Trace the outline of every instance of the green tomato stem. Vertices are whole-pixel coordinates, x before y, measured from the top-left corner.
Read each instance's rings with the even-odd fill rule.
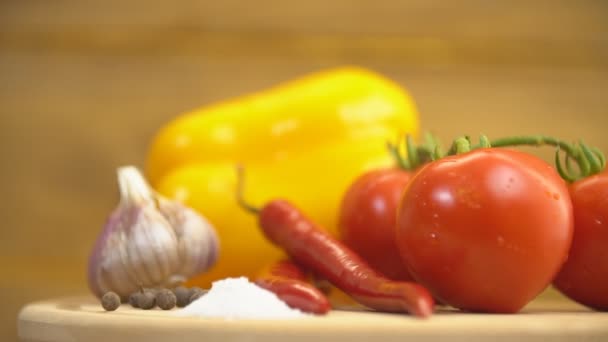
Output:
[[[554,162],[558,173],[562,178],[568,182],[573,183],[576,179],[576,178],[570,175],[573,173],[569,166],[568,162],[566,162],[566,170],[564,170],[560,157],[559,148],[558,148],[555,153]],[[570,160],[566,156],[566,160]]]
[[[447,152],[443,153],[441,145],[433,135],[427,132],[426,144],[417,146],[409,134],[405,140],[407,157],[402,157],[396,145],[391,145],[390,151],[395,157],[401,167],[407,170],[415,169],[424,163],[448,156],[465,153],[478,148],[494,148],[520,146],[553,146],[557,148],[554,160],[556,168],[562,178],[569,182],[573,182],[580,179],[603,171],[606,166],[606,159],[604,155],[599,149],[589,146],[582,142],[577,143],[569,143],[553,137],[541,135],[508,137],[490,140],[484,135],[480,136],[478,144],[472,145],[470,137],[465,136],[455,139]],[[563,163],[559,154],[562,150],[566,155]],[[577,164],[574,168],[572,164]]]
[[[480,138],[480,144],[479,142],[480,147],[485,148],[489,148],[491,147],[491,143],[486,135],[481,135]]]
[[[389,152],[393,157],[397,163],[398,167],[405,170],[410,170],[410,167],[407,160],[400,154],[397,145],[394,144],[390,142],[387,142],[387,148]]]
[[[601,169],[601,162],[589,147],[581,141],[580,144],[581,149],[585,157],[585,159],[587,159],[589,163],[589,171],[593,174],[597,173],[602,170]]]
[[[556,168],[562,177],[569,182],[573,182],[579,179],[601,172],[606,167],[606,159],[599,149],[594,147],[590,147],[581,141],[577,144],[571,144],[553,137],[538,135],[540,136],[521,136],[502,138],[491,141],[492,147],[522,146],[520,145],[535,146],[544,146],[546,145],[558,147],[555,158]],[[565,169],[562,165],[561,159],[559,156],[560,149],[564,151],[566,155],[565,162]],[[575,173],[571,164],[573,160],[578,167],[578,174]]]
[[[454,142],[454,149],[456,154],[460,154],[465,153],[471,151],[471,145],[469,137],[464,136],[466,137],[461,137],[456,139]]]
[[[413,140],[413,138],[410,134],[406,134],[406,145],[407,155],[409,163],[410,168],[415,168],[420,164],[418,156],[418,149]]]
[[[538,135],[540,136],[518,136],[502,138],[496,139],[491,141],[491,147],[499,147],[520,146],[524,145],[531,146],[543,146],[547,145],[554,146],[558,147],[563,150],[568,154],[573,156],[577,154],[574,150],[574,147],[570,144],[560,140],[553,137]]]

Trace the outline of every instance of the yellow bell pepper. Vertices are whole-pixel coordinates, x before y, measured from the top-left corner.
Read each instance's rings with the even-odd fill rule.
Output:
[[[217,229],[220,239],[220,257],[216,266],[207,273],[191,281],[194,285],[207,286],[214,280],[230,276],[253,276],[260,268],[281,256],[281,251],[266,241],[256,224],[255,218],[238,207],[235,195],[236,174],[235,165],[240,162],[246,169],[245,197],[254,204],[263,205],[266,201],[279,197],[290,200],[317,222],[335,234],[339,203],[344,192],[356,176],[369,169],[393,165],[394,161],[387,151],[385,143],[401,138],[405,133],[418,134],[418,116],[412,99],[404,89],[382,76],[362,68],[340,68],[312,74],[267,90],[233,99],[185,113],[163,127],[153,141],[148,154],[146,171],[149,180],[160,193],[180,200],[204,214]]]

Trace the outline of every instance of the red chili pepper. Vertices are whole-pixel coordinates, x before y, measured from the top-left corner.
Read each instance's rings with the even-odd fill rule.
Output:
[[[317,314],[326,314],[331,308],[331,304],[325,295],[318,289],[306,281],[306,277],[300,267],[290,260],[285,259],[272,264],[265,268],[255,280],[256,284],[274,293],[289,306],[307,312]]]
[[[248,211],[258,214],[259,224],[264,234],[269,240],[283,249],[292,258],[301,265],[322,276],[361,304],[375,310],[391,312],[408,312],[420,317],[428,317],[433,313],[434,301],[429,291],[420,285],[412,282],[393,281],[383,276],[370,267],[362,258],[309,219],[302,212],[285,200],[277,199],[269,202],[261,209],[253,207],[245,202],[242,197],[243,170],[239,167],[238,200],[240,205]]]

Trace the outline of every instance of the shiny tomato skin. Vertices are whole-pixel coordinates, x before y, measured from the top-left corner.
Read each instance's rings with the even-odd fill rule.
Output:
[[[394,168],[371,170],[358,177],[349,187],[343,197],[339,211],[338,228],[339,235],[343,242],[357,253],[375,269],[389,278],[397,280],[412,280],[400,256],[395,239],[395,231],[397,208],[403,191],[411,176],[409,172]]]
[[[444,158],[428,164],[411,179],[405,191],[398,210],[397,227],[397,244],[413,278],[426,287],[442,302],[465,311],[503,313],[516,313],[549,285],[566,258],[571,243],[573,228],[572,206],[566,184],[549,164],[530,154],[514,150],[488,148]]]
[[[608,311],[608,173],[604,172],[581,180],[574,183],[570,186],[570,191],[574,213],[574,235],[568,259],[553,282],[558,290],[571,299],[596,310]]]

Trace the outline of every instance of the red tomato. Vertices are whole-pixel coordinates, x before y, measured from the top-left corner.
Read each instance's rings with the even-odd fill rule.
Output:
[[[357,253],[375,269],[389,278],[397,280],[412,280],[401,258],[395,240],[395,229],[397,208],[402,192],[410,178],[410,173],[399,169],[381,169],[367,172],[356,179],[344,195],[339,212],[338,229],[339,234],[344,243]]]
[[[513,150],[493,148],[475,150],[471,152],[444,158],[428,164],[411,179],[405,191],[398,210],[397,227],[397,242],[402,256],[415,280],[430,290],[436,298],[449,305],[468,311],[506,313],[517,312],[549,285],[566,258],[572,240],[573,228],[572,206],[566,184],[549,164],[532,155]]]
[[[574,213],[574,236],[568,259],[554,281],[555,287],[568,297],[586,306],[600,310],[608,310],[608,173],[603,173],[586,178],[571,185],[570,190]]]

